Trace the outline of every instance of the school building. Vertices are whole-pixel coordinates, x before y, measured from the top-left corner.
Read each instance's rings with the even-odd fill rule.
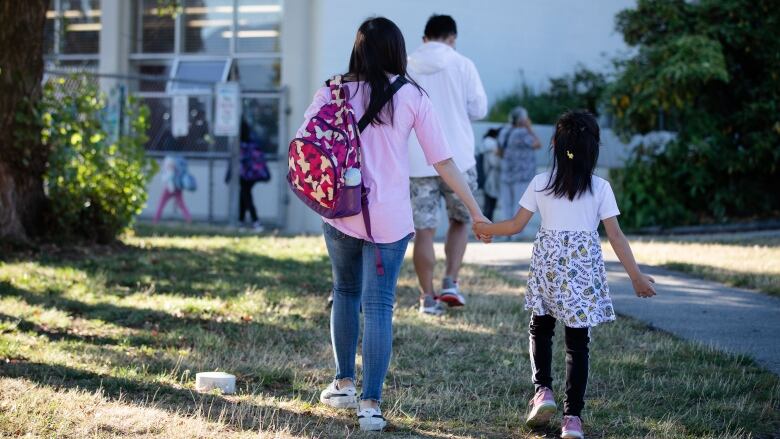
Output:
[[[345,71],[356,29],[366,17],[382,15],[397,23],[405,35],[409,53],[420,44],[425,22],[432,13],[453,15],[460,31],[456,48],[475,62],[491,101],[525,83],[541,88],[549,77],[570,73],[578,63],[593,69],[607,69],[610,58],[628,50],[614,27],[614,14],[635,4],[635,0],[600,0],[596,2],[564,0],[179,0],[175,11],[159,0],[51,0],[46,32],[47,71],[53,74],[77,70],[96,73],[103,89],[113,96],[119,91],[137,96],[150,107],[152,116],[147,151],[159,159],[172,152],[187,157],[199,189],[184,196],[195,220],[226,222],[237,218],[237,196],[225,179],[228,166],[239,138],[224,131],[216,120],[215,93],[221,82],[238,83],[237,107],[243,127],[260,140],[271,162],[272,181],[254,186],[254,198],[262,221],[278,226],[285,232],[319,232],[319,219],[288,193],[285,181],[287,144],[302,121],[302,114],[317,87],[331,75]],[[149,187],[149,202],[141,217],[151,218],[163,188],[158,175]],[[620,143],[606,135],[607,147],[616,141],[609,167],[621,161]],[[549,128],[538,127],[543,141],[549,139]],[[479,136],[490,124],[478,123],[475,131]],[[541,151],[540,164],[546,163],[545,152]]]

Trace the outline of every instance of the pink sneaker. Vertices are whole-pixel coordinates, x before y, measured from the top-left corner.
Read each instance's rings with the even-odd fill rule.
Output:
[[[584,434],[582,426],[582,421],[580,417],[576,416],[564,416],[562,423],[562,429],[561,438],[574,439],[584,439]]]
[[[540,427],[548,424],[550,420],[555,413],[557,409],[552,390],[543,386],[529,402],[530,410],[526,420],[526,425],[532,428]]]

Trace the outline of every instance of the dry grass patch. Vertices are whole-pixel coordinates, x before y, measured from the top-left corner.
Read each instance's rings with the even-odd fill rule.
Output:
[[[246,437],[371,437],[357,432],[353,413],[326,408],[317,402],[319,391],[333,374],[325,301],[330,287],[330,267],[320,238],[236,237],[213,234],[209,236],[129,236],[121,247],[5,255],[0,265],[0,436],[113,437]],[[469,302],[467,309],[453,311],[441,318],[422,317],[416,310],[416,280],[408,263],[399,282],[394,355],[386,386],[384,410],[392,425],[384,436],[444,438],[509,437],[554,437],[557,425],[532,433],[521,422],[531,391],[527,341],[528,314],[522,310],[522,284],[480,267],[466,267],[463,281]],[[748,360],[703,349],[622,318],[617,323],[594,329],[591,379],[585,416],[589,437],[766,437],[779,429],[780,380]],[[238,375],[238,395],[198,394],[193,391],[194,372],[217,369]],[[555,393],[562,395],[563,354],[559,337],[556,343]]]

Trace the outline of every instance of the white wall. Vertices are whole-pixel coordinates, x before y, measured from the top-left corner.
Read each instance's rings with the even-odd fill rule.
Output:
[[[402,31],[406,39],[408,53],[420,44],[426,20],[434,13],[452,15],[458,24],[459,36],[457,44],[459,51],[474,61],[480,73],[491,101],[521,85],[521,70],[528,84],[537,87],[544,87],[548,78],[571,72],[578,62],[595,69],[606,69],[610,57],[626,49],[620,34],[615,31],[614,18],[616,13],[635,4],[635,0],[601,0],[594,2],[575,0],[379,0],[318,0],[320,7],[317,16],[319,35],[315,53],[322,58],[314,60],[314,70],[318,83],[335,73],[345,71],[356,31],[362,21],[369,16],[382,15],[394,21]]]
[[[621,37],[614,29],[614,15],[621,10],[635,5],[635,0],[601,0],[594,2],[574,0],[333,0],[286,0],[282,36],[283,61],[282,82],[289,90],[289,113],[288,138],[292,138],[315,91],[331,75],[345,71],[357,28],[369,16],[382,15],[394,21],[403,31],[409,53],[420,44],[425,22],[434,13],[453,15],[459,28],[458,50],[476,63],[491,102],[520,86],[524,77],[528,84],[538,88],[546,87],[548,78],[569,73],[580,63],[594,69],[607,69],[609,59],[626,49]],[[290,203],[287,209],[287,231],[318,233],[321,220],[294,197],[290,197]]]

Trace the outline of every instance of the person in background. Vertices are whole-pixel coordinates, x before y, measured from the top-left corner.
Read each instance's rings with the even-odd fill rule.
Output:
[[[504,127],[498,135],[499,154],[501,158],[499,203],[502,207],[503,219],[513,218],[518,207],[518,202],[536,173],[536,164],[535,151],[541,147],[541,142],[533,130],[527,111],[522,107],[517,107],[510,112],[509,119],[509,125]]]
[[[169,156],[164,157],[162,169],[162,179],[164,187],[162,195],[159,201],[157,210],[154,219],[154,223],[157,224],[161,217],[164,209],[170,199],[174,199],[176,205],[182,213],[187,224],[191,222],[191,216],[184,201],[182,193],[184,189],[185,180],[191,179],[187,171],[186,162],[182,157]]]
[[[241,126],[240,165],[240,175],[239,182],[240,186],[239,207],[239,222],[243,224],[245,220],[245,214],[248,212],[250,216],[252,229],[257,232],[262,232],[264,229],[259,220],[256,208],[253,200],[252,189],[257,182],[266,182],[270,180],[270,175],[265,157],[261,147],[261,142],[259,138],[249,126],[246,121],[242,119]]]
[[[443,313],[442,301],[451,306],[465,306],[465,299],[458,289],[458,276],[468,241],[469,224],[472,220],[464,203],[427,162],[416,136],[411,136],[409,144],[410,184],[415,230],[413,260],[421,291],[419,312],[438,316]],[[409,56],[409,75],[425,89],[442,124],[447,142],[452,150],[455,163],[466,179],[472,192],[477,192],[477,178],[474,136],[471,121],[483,118],[487,113],[487,98],[477,70],[473,62],[456,51],[457,27],[452,17],[445,15],[432,15],[425,26],[423,44]],[[434,271],[436,260],[433,243],[439,218],[439,208],[443,197],[445,201],[449,223],[445,244],[446,267],[441,290],[437,296],[434,289]]]
[[[483,138],[481,147],[482,165],[484,180],[482,188],[484,197],[483,212],[488,219],[493,220],[494,213],[500,191],[500,170],[501,160],[497,138],[500,131],[500,128],[490,128]]]
[[[655,296],[654,279],[642,273],[635,260],[628,242],[621,230],[617,218],[620,213],[610,183],[593,174],[599,156],[600,130],[595,118],[586,111],[565,112],[556,124],[553,142],[553,160],[552,169],[534,177],[522,196],[517,214],[503,222],[492,224],[475,224],[475,231],[488,243],[493,235],[511,235],[522,231],[536,211],[541,215],[542,226],[534,243],[524,307],[532,312],[529,330],[531,366],[535,395],[530,402],[526,425],[537,427],[546,425],[557,410],[552,388],[552,342],[556,321],[563,323],[566,355],[565,392],[561,438],[584,438],[581,415],[584,405],[589,365],[589,345],[592,327],[616,320],[609,291],[598,229],[599,223],[603,223],[612,248],[632,281],[636,295],[642,299]]]

